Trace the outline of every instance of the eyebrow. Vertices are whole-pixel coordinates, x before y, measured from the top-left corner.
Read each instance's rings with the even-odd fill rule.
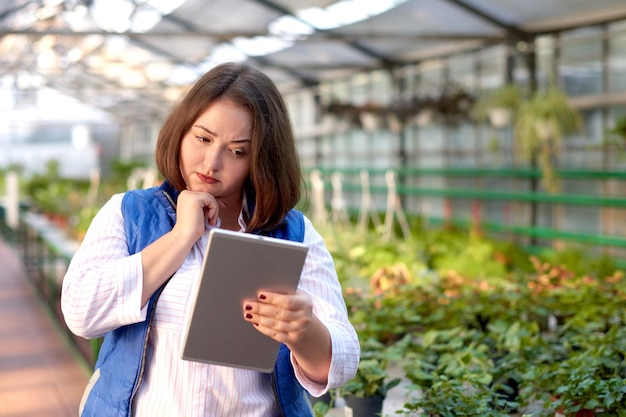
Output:
[[[201,125],[197,124],[193,126],[202,130],[203,130],[209,134],[216,136],[218,136],[217,133],[216,133],[205,127]]]
[[[218,137],[220,136],[218,134],[203,126],[198,124],[194,124],[196,125],[192,126],[200,129],[211,135]],[[247,142],[251,142],[251,139],[249,138],[243,138],[241,139],[237,139],[232,141],[232,142],[237,143]]]

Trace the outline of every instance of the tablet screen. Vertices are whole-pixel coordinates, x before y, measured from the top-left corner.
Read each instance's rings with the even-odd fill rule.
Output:
[[[269,372],[273,370],[280,344],[256,330],[254,326],[243,318],[243,300],[255,297],[259,289],[287,293],[295,293],[307,252],[307,247],[303,243],[220,229],[211,229],[201,274],[190,294],[191,310],[183,336],[182,359]]]

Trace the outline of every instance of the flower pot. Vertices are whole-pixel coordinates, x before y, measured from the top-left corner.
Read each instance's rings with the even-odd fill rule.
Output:
[[[374,131],[380,129],[380,124],[379,117],[374,114],[365,112],[360,114],[360,118],[361,124],[365,130],[370,131]]]
[[[427,109],[420,112],[419,112],[415,119],[418,126],[422,127],[430,125],[433,121],[434,117],[433,111],[429,109]]]
[[[503,108],[493,108],[489,110],[488,115],[491,125],[496,128],[503,128],[509,126],[512,121],[513,112],[509,109]]]
[[[397,133],[401,132],[403,129],[403,125],[398,116],[394,114],[391,114],[387,116],[387,125],[392,132]]]
[[[583,409],[578,411],[574,414],[574,417],[595,417],[596,415],[596,410]],[[558,411],[555,413],[555,417],[564,417],[565,415]]]
[[[365,397],[345,396],[345,417],[379,417],[382,412],[384,398],[381,396]]]
[[[596,410],[594,409],[582,409],[573,414],[574,417],[592,417],[596,416]],[[563,409],[563,407],[559,407],[556,411],[555,413],[555,417],[565,417],[565,413]],[[559,397],[553,396],[551,396],[551,397],[553,401],[557,399]]]
[[[319,397],[311,397],[311,401],[312,405],[314,405],[319,402],[331,405],[332,401],[332,396],[330,392],[326,392],[326,393]]]

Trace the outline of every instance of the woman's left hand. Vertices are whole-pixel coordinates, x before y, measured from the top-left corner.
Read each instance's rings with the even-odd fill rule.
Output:
[[[321,384],[326,384],[331,360],[331,344],[330,335],[327,328],[313,313],[312,301],[309,295],[303,292],[299,291],[292,295],[283,294],[266,291],[260,291],[257,295],[257,299],[243,301],[243,313],[245,320],[253,324],[257,330],[271,338],[288,346],[302,371],[308,378]]]
[[[266,291],[260,291],[256,300],[245,300],[244,305],[244,319],[254,324],[258,331],[282,343],[295,346],[303,339],[313,319],[312,302],[308,294],[300,291],[292,295],[283,294]]]

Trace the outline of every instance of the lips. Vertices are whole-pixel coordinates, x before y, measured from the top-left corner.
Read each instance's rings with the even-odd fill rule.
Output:
[[[214,184],[220,181],[210,176],[205,175],[200,173],[197,173],[197,176],[201,182],[208,184]]]

